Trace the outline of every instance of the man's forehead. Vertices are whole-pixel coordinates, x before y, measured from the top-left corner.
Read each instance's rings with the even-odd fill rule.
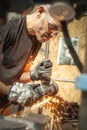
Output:
[[[53,17],[52,16],[49,12],[47,13],[48,17],[47,15],[49,22],[50,23],[52,23],[50,24],[55,23],[55,18]]]

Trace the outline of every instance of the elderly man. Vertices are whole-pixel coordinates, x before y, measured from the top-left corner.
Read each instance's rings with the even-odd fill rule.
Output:
[[[0,93],[6,95],[8,95],[8,99],[11,101],[16,101],[17,103],[21,103],[25,104],[29,96],[27,96],[25,101],[21,100],[22,101],[17,100],[18,96],[18,94],[17,83],[16,85],[13,83],[18,82],[22,82],[22,83],[31,81],[40,80],[49,80],[51,76],[52,62],[49,60],[44,60],[39,63],[34,69],[30,70],[30,65],[37,55],[38,52],[42,44],[43,43],[51,38],[55,37],[61,30],[61,26],[59,21],[53,18],[50,14],[49,9],[50,8],[47,4],[46,6],[40,6],[37,10],[37,11],[32,14],[25,16],[19,16],[15,14],[14,16],[10,14],[9,15],[7,23],[5,25],[1,25],[0,28],[0,47],[2,51],[0,57],[0,80],[2,85],[0,87]],[[22,87],[20,87],[23,98],[26,95],[30,95],[28,94],[26,94],[25,90],[21,88],[24,88],[24,86]],[[16,98],[13,98],[14,93],[16,93]],[[28,92],[27,88],[26,91]],[[30,89],[29,92],[30,93]]]

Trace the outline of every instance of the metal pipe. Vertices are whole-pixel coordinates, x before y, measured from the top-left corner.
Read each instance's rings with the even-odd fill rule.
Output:
[[[52,78],[52,80],[62,82],[66,82],[75,83],[77,81],[68,79],[60,78]]]
[[[51,42],[47,41],[46,43],[45,50],[45,59],[48,59],[49,57],[49,43]]]

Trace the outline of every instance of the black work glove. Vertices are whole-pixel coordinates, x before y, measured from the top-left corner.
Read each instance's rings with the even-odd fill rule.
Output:
[[[46,81],[50,80],[52,72],[52,67],[53,65],[51,61],[49,60],[43,60],[39,63],[38,64],[34,69],[30,70],[30,76],[31,80],[35,81],[36,80],[42,80]]]

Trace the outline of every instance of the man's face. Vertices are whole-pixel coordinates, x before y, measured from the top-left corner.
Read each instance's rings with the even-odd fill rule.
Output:
[[[44,42],[50,39],[51,38],[55,37],[58,33],[59,32],[61,32],[61,26],[59,21],[57,20],[56,22],[56,18],[55,20],[52,16],[50,16],[49,12],[45,12],[41,14],[43,15],[39,16],[41,17],[37,19],[35,29],[35,33],[38,40],[38,41],[43,42]]]

